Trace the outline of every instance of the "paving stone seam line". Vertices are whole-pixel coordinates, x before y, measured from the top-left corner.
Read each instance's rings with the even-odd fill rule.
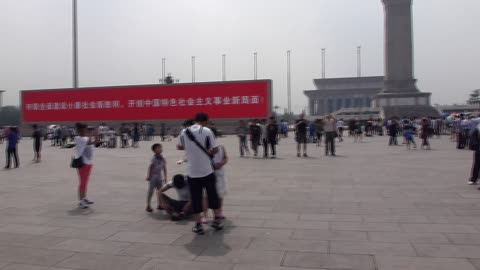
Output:
[[[72,253],[71,255],[67,257],[62,260],[61,260],[52,266],[55,267],[61,263],[75,256],[78,252],[72,252]]]
[[[250,248],[252,243],[257,239],[261,237],[248,237],[249,239],[249,241],[245,248],[245,249],[249,249]]]
[[[374,255],[372,255],[372,259],[374,267],[375,270],[379,270],[379,265],[378,267],[376,256]]]
[[[280,267],[284,266],[284,262],[287,254],[287,251],[283,251],[282,258],[280,262]]]
[[[456,245],[455,244],[453,240],[449,235],[451,233],[443,233],[443,234],[450,244]]]
[[[146,261],[146,262],[136,269],[137,270],[141,269],[143,267],[149,263],[150,262],[154,260],[156,258],[150,258],[150,260]],[[110,269],[113,270],[115,269]]]
[[[414,243],[411,243],[410,241],[408,242],[410,246],[411,246],[415,253],[416,257],[421,257],[419,252],[416,247]]]
[[[465,259],[472,265],[473,265],[474,268],[480,270],[480,264],[477,268],[477,264],[474,263],[473,259]]]

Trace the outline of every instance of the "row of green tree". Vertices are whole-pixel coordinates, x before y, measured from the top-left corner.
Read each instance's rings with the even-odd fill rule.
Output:
[[[5,126],[19,126],[21,123],[21,112],[19,108],[20,107],[12,106],[3,106],[5,107],[0,107],[0,127]]]

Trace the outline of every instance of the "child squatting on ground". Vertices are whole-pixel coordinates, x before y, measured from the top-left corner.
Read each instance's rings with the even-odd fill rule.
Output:
[[[177,221],[186,218],[190,217],[192,213],[190,189],[188,185],[188,182],[185,176],[180,174],[178,174],[173,177],[172,181],[169,182],[162,187],[159,191],[158,195],[158,199],[162,208],[169,214],[172,221]],[[178,200],[173,199],[166,195],[165,192],[172,188],[176,190]]]

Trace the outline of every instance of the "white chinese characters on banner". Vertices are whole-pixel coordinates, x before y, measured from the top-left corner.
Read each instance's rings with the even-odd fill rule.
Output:
[[[254,105],[263,104],[263,99],[258,96],[217,96],[213,97],[192,97],[178,98],[150,99],[127,100],[127,108],[148,108],[170,107],[201,106],[224,106],[247,105]],[[36,103],[29,103],[24,106],[27,111],[33,111],[70,110],[111,109],[115,109],[122,108],[120,100],[108,101],[102,101],[84,101],[62,102]]]
[[[59,102],[37,103],[29,103],[24,106],[27,111],[48,111],[67,110],[71,110],[94,109],[102,109],[121,108],[120,101],[86,101],[64,102]],[[129,101],[129,107],[135,107],[135,101]]]

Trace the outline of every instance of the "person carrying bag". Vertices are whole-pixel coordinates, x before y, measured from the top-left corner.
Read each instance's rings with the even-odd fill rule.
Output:
[[[192,201],[192,209],[196,223],[192,230],[196,234],[204,234],[204,230],[201,221],[203,194],[204,189],[207,195],[209,208],[214,210],[215,219],[210,226],[216,230],[223,230],[223,223],[221,217],[220,202],[216,187],[216,179],[214,171],[213,158],[218,149],[213,132],[208,128],[204,127],[208,121],[208,116],[204,113],[198,113],[195,118],[195,124],[188,128],[185,128],[180,134],[177,149],[185,151],[187,160],[186,168],[188,180]]]

